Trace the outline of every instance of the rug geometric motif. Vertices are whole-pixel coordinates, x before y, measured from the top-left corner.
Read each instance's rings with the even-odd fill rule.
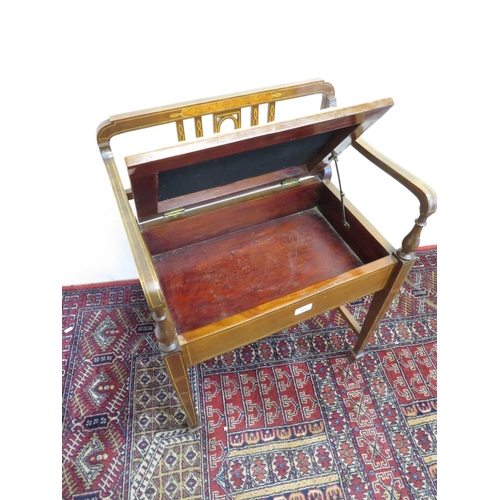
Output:
[[[186,420],[176,398],[154,339],[154,325],[138,282],[63,290],[63,500],[163,499],[258,499],[293,500],[372,499],[435,499],[437,487],[437,461],[436,248],[418,251],[418,260],[366,350],[367,354],[355,363],[349,363],[347,353],[356,338],[336,311],[321,315],[190,369],[191,385],[203,428],[191,434],[186,428]],[[361,323],[368,309],[371,297],[365,297],[346,306]]]

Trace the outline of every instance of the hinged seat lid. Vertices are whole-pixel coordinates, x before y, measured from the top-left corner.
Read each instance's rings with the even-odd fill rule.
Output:
[[[221,196],[259,184],[259,180],[278,181],[310,172],[332,152],[339,154],[384,114],[393,104],[392,99],[388,98],[351,107],[322,110],[312,115],[280,122],[274,122],[181,143],[166,148],[130,156],[125,159],[140,220],[183,206],[187,200],[194,201],[203,199],[204,193]]]

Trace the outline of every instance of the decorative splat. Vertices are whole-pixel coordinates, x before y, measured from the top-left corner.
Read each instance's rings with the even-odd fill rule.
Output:
[[[213,121],[214,133],[219,133],[222,123],[227,120],[231,120],[234,124],[235,129],[241,128],[241,108],[232,110],[221,113],[213,113]]]

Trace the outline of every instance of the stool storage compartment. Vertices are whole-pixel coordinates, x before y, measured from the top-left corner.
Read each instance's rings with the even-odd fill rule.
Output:
[[[191,366],[254,341],[330,309],[339,308],[358,338],[350,359],[359,357],[411,268],[421,229],[436,206],[433,190],[362,141],[359,136],[392,106],[392,99],[386,99],[343,109],[327,109],[334,101],[333,86],[317,81],[148,111],[112,118],[98,130],[98,141],[115,193],[136,262],[144,291],[156,323],[156,336],[170,376],[191,428],[197,428],[199,421],[192,399],[187,369]],[[349,146],[353,146],[376,165],[407,187],[421,202],[420,216],[399,250],[395,250],[343,196],[330,180],[339,155]],[[132,189],[127,194],[120,182],[110,145],[112,135],[174,121],[179,132],[184,130],[184,118],[190,117],[202,127],[201,114],[214,115],[214,135],[181,142],[167,148],[133,155],[125,158]],[[240,105],[251,106],[253,118],[260,104],[274,105],[277,100],[316,93],[322,94],[323,109],[312,115],[286,121],[267,123],[225,133],[218,132],[221,121],[229,117],[240,127]],[[361,327],[343,305],[367,294],[374,294],[371,307]],[[135,215],[128,202],[131,198],[135,203]]]

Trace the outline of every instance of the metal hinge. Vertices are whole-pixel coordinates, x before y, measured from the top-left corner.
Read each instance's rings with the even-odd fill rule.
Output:
[[[300,184],[300,179],[296,177],[291,177],[293,178],[288,178],[283,180],[281,183],[282,188],[286,189],[299,186]]]
[[[172,220],[180,217],[183,216],[186,211],[183,207],[179,208],[173,209],[164,213],[163,214],[163,218],[168,220]]]

